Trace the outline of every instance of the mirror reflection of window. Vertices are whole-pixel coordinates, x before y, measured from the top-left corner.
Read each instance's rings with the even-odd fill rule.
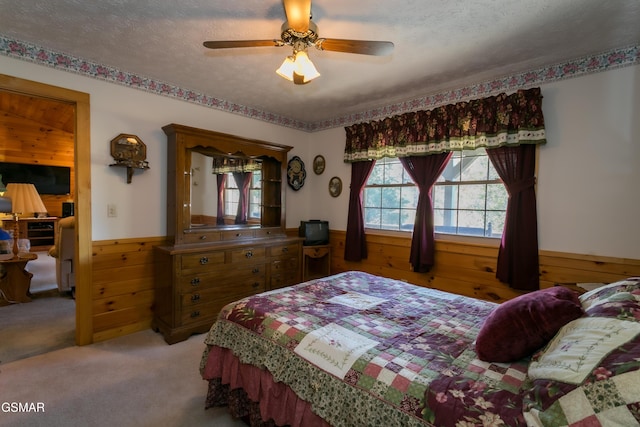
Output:
[[[252,173],[252,179],[249,191],[249,197],[248,218],[251,219],[259,220],[261,216],[261,203],[262,195],[261,186],[262,174],[260,169]],[[238,203],[240,194],[238,186],[234,178],[232,173],[228,173],[225,183],[225,194],[224,198],[225,202],[224,216],[235,217],[238,209]]]

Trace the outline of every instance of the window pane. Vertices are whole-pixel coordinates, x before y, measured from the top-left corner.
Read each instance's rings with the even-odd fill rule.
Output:
[[[454,210],[442,209],[434,209],[434,225],[437,232],[443,233],[456,234],[457,219],[457,215],[458,211]]]
[[[402,165],[399,161],[391,162],[389,160],[385,166],[384,184],[401,184],[403,181],[403,175],[404,169]]]
[[[388,230],[399,230],[399,223],[400,209],[382,209],[381,228]]]
[[[484,211],[459,211],[458,234],[480,236],[484,236],[485,220],[485,215]]]
[[[461,181],[479,181],[486,180],[488,175],[488,159],[487,155],[479,157],[478,155],[468,154],[463,157],[462,166]]]
[[[454,152],[451,157],[445,169],[441,175],[436,182],[455,182],[460,181],[460,174],[461,156],[461,152]]]
[[[460,185],[459,189],[460,193],[460,202],[459,209],[479,209],[485,210],[485,206],[486,184],[473,184],[471,185]]]
[[[411,208],[415,209],[417,207],[417,203],[419,192],[417,187],[414,186],[410,187],[400,187],[401,193],[401,208]]]
[[[384,161],[377,161],[367,181],[367,185],[378,185],[383,184],[384,172]]]
[[[401,215],[400,219],[401,219],[400,229],[404,231],[412,231],[414,225],[416,212],[415,209],[401,209]]]
[[[432,189],[433,195],[433,203],[435,208],[440,208],[457,209],[458,205],[458,186],[454,185],[437,185]]]
[[[370,209],[364,208],[364,215],[365,227],[370,228],[374,228],[379,229],[381,226],[381,213],[380,209]]]
[[[505,216],[505,212],[501,211],[496,212],[487,212],[487,229],[486,236],[489,237],[500,238],[502,235],[504,227]]]
[[[400,188],[391,187],[393,188],[382,188],[382,208],[398,208],[400,205]]]
[[[382,188],[366,188],[364,191],[364,207],[381,207],[381,194]]]
[[[508,198],[508,194],[504,185],[502,184],[488,184],[487,187],[487,211],[501,210],[506,211],[507,204]]]

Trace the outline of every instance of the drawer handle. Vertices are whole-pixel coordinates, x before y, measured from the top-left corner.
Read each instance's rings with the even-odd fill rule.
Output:
[[[200,312],[198,311],[193,311],[190,315],[191,318],[195,318],[200,316]]]
[[[196,286],[199,285],[200,281],[201,280],[197,277],[195,278],[193,278],[190,282],[192,286]]]
[[[240,233],[236,233],[236,237],[240,237],[243,235]]]
[[[259,282],[255,282],[254,281],[253,286],[254,289],[259,287],[260,285],[260,283]]]
[[[205,256],[201,258],[200,259],[199,261],[201,265],[204,265],[208,263],[209,261],[208,257]]]
[[[283,249],[282,247],[282,253],[288,253],[288,247],[284,247]]]
[[[261,270],[257,267],[253,269],[252,272],[254,274],[258,274],[260,271]]]
[[[245,257],[247,258],[251,258],[253,255],[252,251],[248,251],[245,253]]]
[[[198,301],[200,300],[200,296],[199,294],[195,294],[191,296],[191,301],[194,302]]]
[[[207,238],[207,236],[205,235],[203,235],[198,238],[201,240],[206,240]]]

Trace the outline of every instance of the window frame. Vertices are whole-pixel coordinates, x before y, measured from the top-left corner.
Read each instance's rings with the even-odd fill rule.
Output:
[[[381,184],[365,184],[363,191],[363,210],[365,233],[374,235],[405,236],[413,231],[413,227],[409,230],[403,229],[399,221],[399,229],[372,228],[367,225],[366,217],[367,189],[374,188],[411,187],[416,187],[412,180],[409,179],[409,183],[391,184],[387,185]],[[437,240],[469,242],[475,242],[498,246],[502,235],[482,235],[447,233],[438,230],[434,228],[434,233]],[[503,211],[503,222],[506,217],[506,211],[508,198],[508,194],[502,180],[493,168],[493,174],[496,178],[484,180],[477,180],[462,181],[464,186],[469,185],[489,185],[502,184],[506,195],[504,202],[504,210],[500,209],[495,209],[487,210],[487,197],[485,192],[484,203],[485,207],[482,211],[485,217],[485,224],[487,212]],[[432,191],[435,191],[436,186],[455,186],[460,187],[461,181],[453,181],[441,182],[441,175],[434,185]],[[387,157],[376,161],[375,169],[379,161],[385,161]],[[467,211],[467,209],[462,209],[456,208],[455,211]],[[478,147],[486,152],[486,147]],[[434,217],[437,210],[434,205]],[[371,178],[371,174],[367,181],[368,183]],[[492,166],[489,159],[488,160],[491,168]],[[406,175],[406,170],[402,172]],[[457,224],[455,227],[460,228]],[[486,225],[484,229],[486,231]]]

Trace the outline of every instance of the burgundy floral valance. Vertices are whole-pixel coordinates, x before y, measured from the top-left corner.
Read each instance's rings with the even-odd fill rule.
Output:
[[[546,142],[543,113],[541,108],[542,96],[539,88],[533,88],[508,95],[504,93],[481,99],[442,106],[432,110],[407,113],[377,121],[356,124],[345,128],[346,132],[345,162],[354,162],[387,157],[402,157],[433,154],[449,151],[471,150],[481,147],[495,147],[525,144],[541,144]]]

